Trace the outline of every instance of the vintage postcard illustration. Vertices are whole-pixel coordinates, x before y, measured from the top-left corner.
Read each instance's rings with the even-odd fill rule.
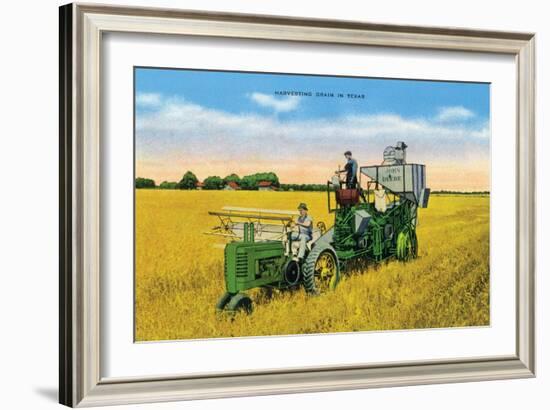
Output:
[[[418,80],[138,67],[134,69],[135,98],[135,341],[145,341],[477,326],[490,325],[489,285],[490,215],[490,84]]]

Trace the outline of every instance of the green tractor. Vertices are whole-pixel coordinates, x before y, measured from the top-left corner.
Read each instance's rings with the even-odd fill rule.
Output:
[[[294,221],[299,212],[249,208],[225,207],[220,211],[208,212],[219,218],[220,223],[211,233],[232,239],[224,248],[224,271],[226,291],[216,305],[216,310],[233,312],[240,311],[252,312],[253,303],[246,291],[254,288],[277,289],[288,289],[302,286],[311,296],[335,289],[348,262],[360,259],[375,262],[380,262],[390,258],[406,261],[417,256],[418,244],[416,233],[418,207],[427,207],[430,190],[426,186],[425,165],[407,164],[405,160],[405,143],[398,143],[396,147],[386,147],[383,165],[360,167],[360,174],[369,178],[362,189],[360,180],[358,189],[348,189],[340,183],[327,182],[327,201],[329,213],[334,214],[334,225],[328,229],[321,221],[316,226],[303,259],[297,257],[298,243],[292,239]]]

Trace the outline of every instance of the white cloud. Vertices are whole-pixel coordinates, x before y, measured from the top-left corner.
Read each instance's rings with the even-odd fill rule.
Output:
[[[287,161],[291,158],[319,156],[340,158],[345,150],[359,151],[365,160],[367,155],[374,161],[378,160],[385,146],[404,140],[414,152],[415,160],[434,158],[465,161],[474,156],[488,157],[490,132],[487,122],[441,122],[439,116],[431,118],[406,118],[393,114],[360,114],[326,118],[288,120],[284,121],[272,116],[253,113],[237,114],[208,108],[180,99],[168,99],[156,110],[139,114],[136,120],[137,159],[154,156],[162,161],[172,161],[176,157],[181,159],[198,157],[208,161],[215,157],[217,161],[240,159],[265,159]]]
[[[449,107],[441,107],[436,118],[439,122],[447,122],[465,120],[469,119],[474,117],[475,115],[472,111],[462,106],[451,106]]]
[[[140,106],[149,107],[157,107],[161,105],[162,103],[162,97],[160,94],[156,93],[140,93],[136,95],[136,104]]]
[[[300,97],[296,96],[289,96],[282,98],[277,98],[271,95],[255,92],[251,94],[250,93],[249,98],[258,104],[264,107],[270,108],[277,112],[286,112],[294,110],[298,107],[300,101]]]

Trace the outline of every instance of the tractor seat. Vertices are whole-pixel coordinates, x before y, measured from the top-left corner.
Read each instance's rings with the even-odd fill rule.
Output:
[[[312,234],[312,239],[306,243],[306,248],[307,246],[308,251],[311,251],[313,243],[317,240],[322,236],[321,231],[320,229],[313,229]],[[293,253],[297,254],[299,247],[299,241],[295,241],[292,243]]]

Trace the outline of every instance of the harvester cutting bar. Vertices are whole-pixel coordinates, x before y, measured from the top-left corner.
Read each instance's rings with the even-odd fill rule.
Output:
[[[208,235],[212,235],[225,237],[232,238],[239,238],[239,236],[235,234],[226,234],[218,232],[203,232],[203,234]]]
[[[235,211],[240,212],[248,212],[260,214],[268,214],[283,215],[287,215],[298,216],[300,212],[296,211],[284,210],[279,210],[260,208],[254,208],[238,207],[226,206],[221,208],[222,210],[231,212]]]
[[[261,220],[261,219],[266,220],[281,221],[286,222],[290,222],[294,219],[288,215],[288,217],[282,216],[270,215],[254,214],[238,213],[228,212],[208,211],[209,215],[212,215],[220,217],[233,217],[250,219]]]

